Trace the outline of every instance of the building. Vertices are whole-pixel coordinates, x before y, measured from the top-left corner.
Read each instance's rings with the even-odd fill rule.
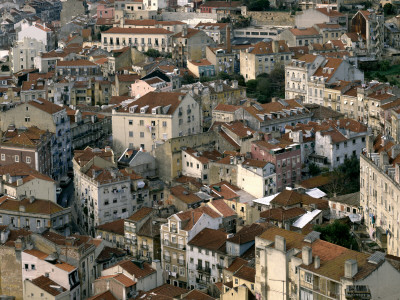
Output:
[[[104,293],[112,291],[112,295],[116,295],[118,298],[116,299],[128,299],[132,297],[137,293],[136,288],[136,282],[131,279],[123,274],[113,274],[115,275],[102,276],[96,279],[93,284],[94,288],[94,295],[101,295]]]
[[[199,207],[199,208],[176,214],[173,215],[168,218],[168,223],[161,225],[160,233],[161,237],[162,261],[162,269],[171,272],[166,280],[167,283],[184,288],[188,286],[187,262],[187,257],[186,250],[190,241],[201,231],[205,228],[218,229],[222,223],[222,217],[209,207]]]
[[[99,225],[122,218],[129,216],[136,207],[136,198],[134,201],[131,192],[131,182],[130,177],[116,168],[113,158],[113,153],[111,149],[100,150],[87,147],[84,151],[75,151],[75,155],[73,160],[74,172],[75,199],[74,208],[79,218],[78,224],[89,232],[94,233],[94,229]]]
[[[53,31],[48,27],[44,24],[35,23],[31,25],[27,22],[28,23],[21,23],[21,29],[18,33],[18,41],[23,41],[25,37],[30,39],[33,37],[38,41],[43,43],[45,47],[46,51],[50,51],[54,49],[56,45],[55,44],[55,35]]]
[[[329,199],[329,203],[330,209],[331,215],[330,213],[331,218],[340,218],[349,217],[352,215],[353,218],[359,217],[359,220],[361,220],[362,208],[360,205],[360,192],[337,196]]]
[[[380,14],[372,9],[368,10],[361,10],[356,13],[351,20],[350,27],[350,31],[359,34],[366,42],[367,54],[373,56],[377,58],[381,57],[384,45],[384,16]]]
[[[355,289],[364,291],[370,298],[380,297],[384,299],[389,299],[398,293],[391,280],[380,282],[386,276],[393,279],[399,277],[399,272],[392,264],[390,260],[385,258],[385,254],[380,252],[369,254],[357,252],[319,239],[319,232],[312,232],[305,236],[299,233],[277,228],[270,228],[256,238],[255,287],[255,295],[261,299],[278,299],[282,297],[282,293],[287,294],[289,298],[306,299],[321,297],[340,299],[346,299]],[[278,268],[281,272],[269,272]]]
[[[10,50],[10,55],[11,69],[14,74],[21,70],[28,69],[34,69],[34,61],[35,57],[39,55],[39,53],[46,51],[45,46],[42,41],[38,41],[37,39],[25,37],[24,39],[16,42],[14,46]]]
[[[197,78],[208,77],[214,77],[216,74],[215,66],[210,62],[206,59],[202,59],[200,60],[189,60],[187,63],[187,67],[190,72],[194,74]]]
[[[118,160],[118,165],[122,167],[128,167],[132,169],[135,173],[139,174],[145,178],[152,177],[156,177],[157,173],[157,167],[155,158],[150,153],[145,151],[142,149],[136,150],[127,148]]]
[[[282,40],[286,41],[288,46],[290,47],[303,46],[307,46],[316,43],[322,43],[323,38],[321,34],[313,27],[302,27],[300,28],[291,28],[286,30],[281,33],[280,32],[279,38]]]
[[[23,286],[25,294],[32,298],[36,297],[40,297],[53,300],[66,300],[71,298],[71,292],[67,290],[56,282],[47,277],[43,275],[32,280],[26,279],[23,282]],[[72,297],[77,297],[76,295]]]
[[[74,76],[87,78],[90,77],[100,77],[102,74],[100,67],[96,64],[90,61],[81,59],[69,61],[64,60],[62,61],[57,61],[55,65],[55,73],[59,76]]]
[[[371,136],[367,138],[366,150],[360,157],[360,204],[367,229],[372,239],[382,248],[386,248],[388,254],[397,256],[400,255],[400,248],[399,227],[397,221],[398,208],[396,204],[397,198],[400,194],[399,185],[399,167],[398,163],[399,157],[399,146],[385,136],[380,135],[374,140]]]
[[[169,139],[176,137],[190,135],[201,132],[202,114],[199,104],[188,94],[172,92],[150,92],[138,99],[122,105],[113,110],[112,116],[113,136],[114,148],[117,152],[121,152],[127,148],[141,148],[147,151],[151,151],[155,149],[157,145],[163,143]]]
[[[229,23],[223,23],[199,22],[195,27],[195,28],[203,31],[210,37],[218,44],[223,44],[228,43],[227,39],[228,35],[227,34],[227,30],[231,30],[226,28],[231,25],[227,24]]]
[[[208,183],[208,175],[210,168],[210,162],[215,161],[220,158],[221,158],[221,154],[217,151],[196,151],[191,148],[187,148],[182,150],[182,175],[196,178],[200,180],[205,183]]]
[[[172,44],[171,43],[171,38],[174,33],[163,28],[126,28],[114,27],[101,33],[101,47],[108,51],[121,49],[127,46],[134,46],[138,49],[144,52],[153,49],[160,51],[162,53],[167,53],[171,51]]]
[[[255,79],[259,75],[263,73],[269,73],[277,67],[281,67],[287,64],[291,61],[292,52],[289,50],[288,46],[284,40],[277,41],[265,42],[260,42],[249,48],[241,51],[240,56],[240,72],[244,77],[246,81],[251,79]]]
[[[17,129],[11,125],[6,132],[2,136],[2,140],[0,144],[0,166],[10,165],[16,162],[23,162],[40,173],[50,176],[53,175],[51,155],[53,142],[55,138],[53,134],[47,131],[42,130],[34,126]]]
[[[54,254],[48,254],[36,249],[27,250],[21,252],[22,274],[22,280],[25,286],[24,292],[25,298],[31,296],[31,292],[26,281],[34,283],[40,281],[36,278],[44,277],[54,282],[56,286],[61,286],[64,290],[68,290],[70,294],[70,298],[74,298],[77,299],[81,297],[80,290],[80,281],[77,268],[76,267],[58,259]],[[57,291],[57,287],[53,289]]]
[[[306,9],[308,10],[303,9],[303,13],[296,15],[295,20],[295,25],[298,27],[310,27],[316,24],[327,23],[334,24],[338,24],[343,27],[347,28],[347,19],[346,15],[338,11],[333,9],[329,6],[325,7],[317,8]]]

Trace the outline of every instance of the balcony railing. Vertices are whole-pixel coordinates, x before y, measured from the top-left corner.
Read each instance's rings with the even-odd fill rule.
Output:
[[[169,256],[164,256],[164,261],[167,262],[171,262],[171,257]]]
[[[185,265],[185,260],[181,259],[178,259],[178,264],[181,265]]]
[[[169,246],[170,245],[170,241],[168,240],[164,240],[164,244],[165,246]]]

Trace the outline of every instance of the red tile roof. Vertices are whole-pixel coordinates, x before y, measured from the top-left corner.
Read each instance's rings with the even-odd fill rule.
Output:
[[[164,34],[168,35],[173,34],[173,32],[165,29],[163,28],[129,28],[113,27],[106,31],[102,32],[102,34],[133,34],[141,35],[146,34],[144,35],[159,34]]]
[[[140,221],[149,215],[153,212],[153,209],[148,207],[143,207],[141,208],[129,217],[128,216],[127,220],[137,221]]]
[[[97,226],[97,230],[99,230],[117,234],[123,236],[124,236],[124,219],[119,219],[121,220],[118,220],[107,223]]]
[[[307,28],[292,28],[288,30],[294,35],[297,36],[310,36],[319,35],[319,33],[314,27],[311,27]]]
[[[116,264],[125,270],[127,272],[132,275],[137,279],[139,279],[150,275],[156,272],[148,263],[143,263],[143,269],[142,269],[130,260],[125,260],[118,263]]]
[[[66,291],[66,289],[47,277],[42,275],[42,276],[36,278],[32,280],[31,279],[32,285],[33,284],[41,289],[46,292],[53,296],[57,296],[61,294]],[[59,287],[59,289],[58,289],[54,287]]]
[[[328,16],[331,17],[344,17],[345,15],[336,10],[330,9],[329,10],[326,8],[317,8],[316,10],[323,14]]]

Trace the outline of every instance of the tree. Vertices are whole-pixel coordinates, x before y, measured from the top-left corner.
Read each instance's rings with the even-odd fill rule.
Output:
[[[353,155],[351,158],[346,158],[343,164],[336,168],[329,174],[330,180],[329,184],[326,185],[326,190],[330,196],[353,193],[360,190],[360,177],[359,175],[360,165],[359,161],[357,157]]]
[[[328,225],[322,226],[318,225],[314,226],[314,230],[321,233],[320,238],[325,241],[357,251],[358,249],[358,244],[357,242],[350,232],[350,226],[335,219],[334,223]]]
[[[249,10],[250,11],[264,11],[269,9],[270,5],[269,1],[267,0],[246,0],[245,3],[246,3]]]
[[[317,164],[313,163],[310,163],[309,166],[309,172],[310,176],[314,177],[315,176],[319,175],[321,173],[321,169],[320,168]]]
[[[393,5],[390,3],[386,3],[383,8],[384,12],[385,17],[386,16],[395,14],[395,10]]]
[[[189,84],[191,84],[195,82],[195,78],[191,75],[189,74],[184,74],[182,78],[182,85]]]
[[[9,66],[7,65],[2,65],[1,68],[2,73],[3,72],[7,72],[10,71]]]
[[[155,58],[160,57],[161,55],[159,51],[155,49],[148,49],[145,53],[147,56]]]

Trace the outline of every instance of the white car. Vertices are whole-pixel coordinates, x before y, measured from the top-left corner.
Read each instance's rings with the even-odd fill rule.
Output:
[[[57,196],[61,194],[62,190],[62,188],[56,188],[56,194]]]

